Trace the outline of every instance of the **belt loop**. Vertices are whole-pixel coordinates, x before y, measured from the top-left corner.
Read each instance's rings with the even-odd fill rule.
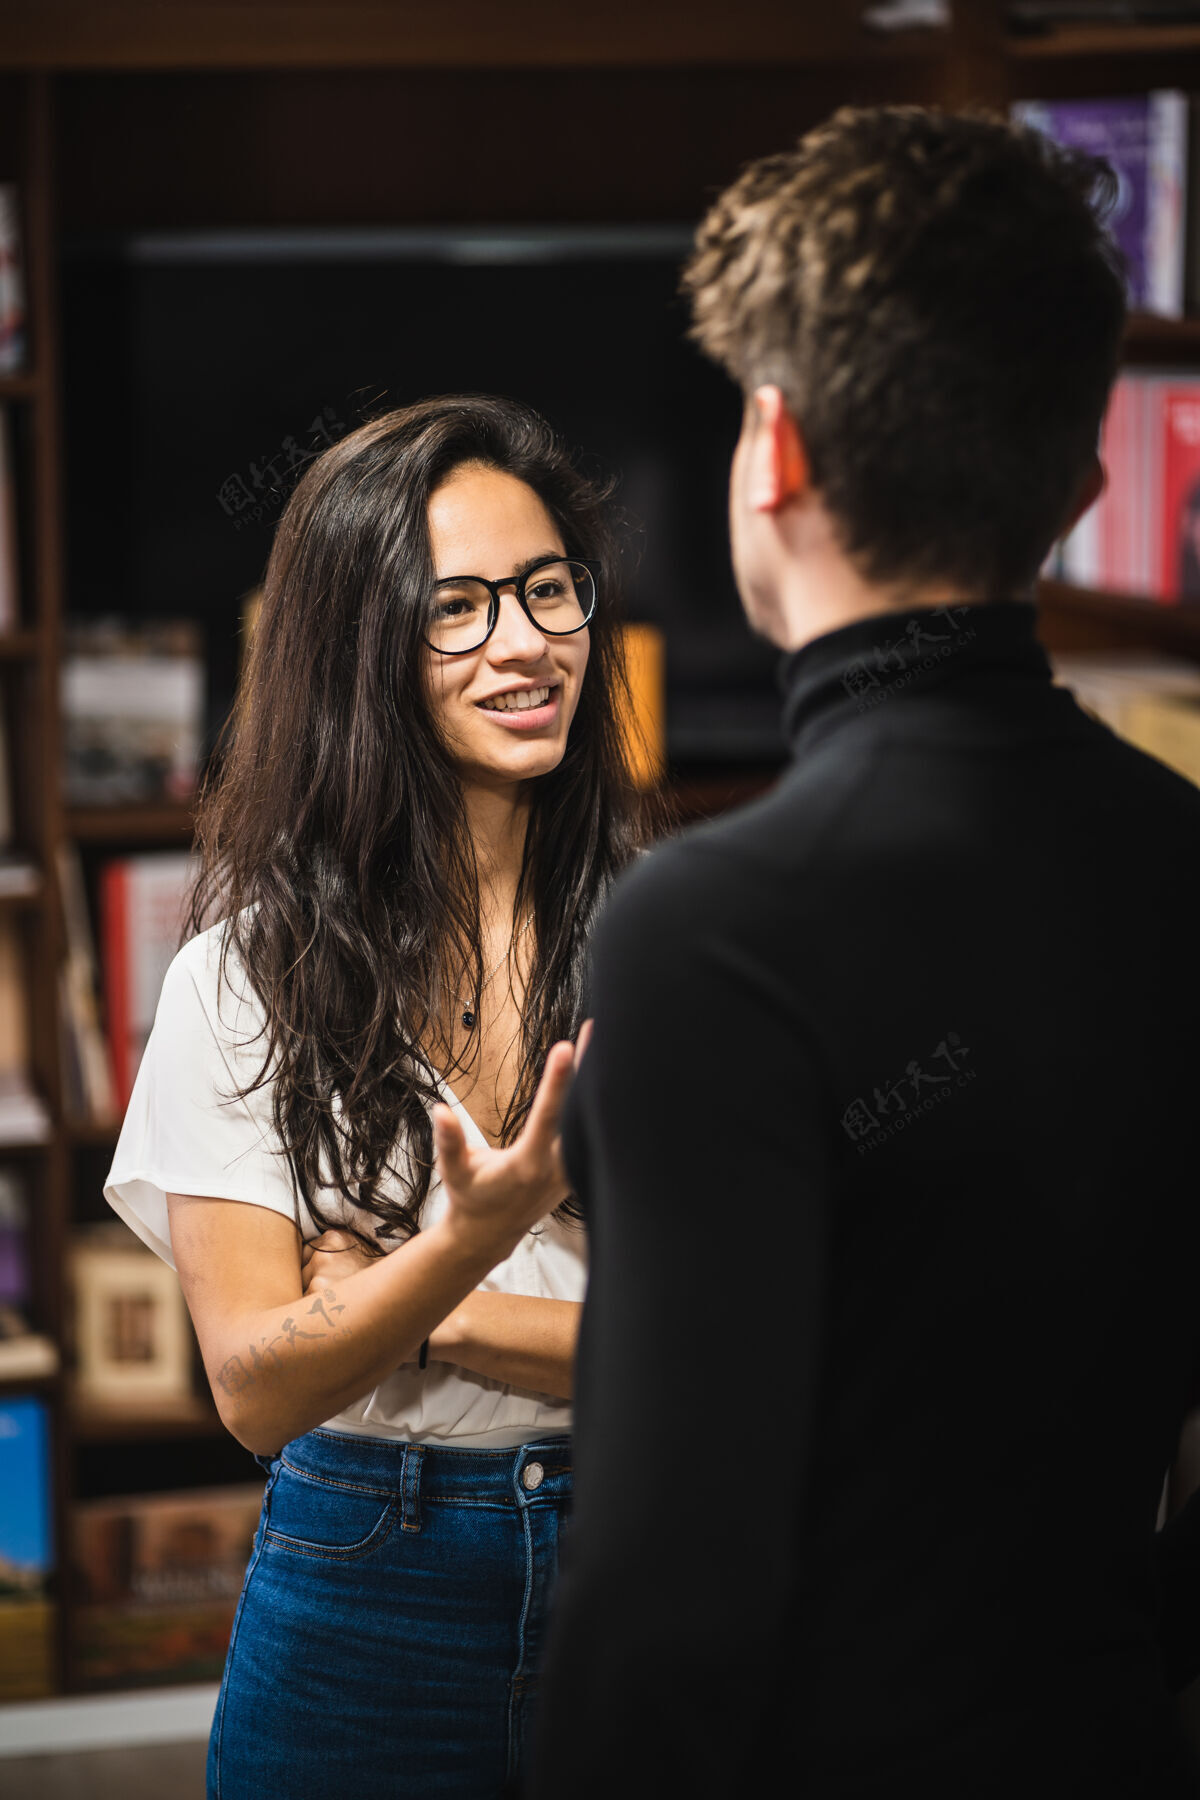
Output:
[[[420,1531],[419,1494],[421,1467],[424,1456],[424,1445],[405,1444],[402,1461],[399,1498],[402,1530],[416,1533]]]

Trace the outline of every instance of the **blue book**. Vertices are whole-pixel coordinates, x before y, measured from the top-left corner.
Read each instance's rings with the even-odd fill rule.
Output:
[[[47,1591],[54,1562],[49,1424],[46,1404],[33,1396],[0,1400],[0,1700],[34,1698],[53,1691],[54,1610]]]

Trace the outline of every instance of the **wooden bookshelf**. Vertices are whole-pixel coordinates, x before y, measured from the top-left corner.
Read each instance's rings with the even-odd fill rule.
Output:
[[[6,894],[0,894],[0,914],[6,914],[41,911],[45,904],[44,888],[40,886],[36,891]]]
[[[40,390],[39,376],[31,371],[5,375],[0,375],[0,403],[27,400],[36,396]]]
[[[1126,330],[1123,347],[1124,360],[1131,364],[1169,364],[1193,362],[1200,358],[1200,318],[1191,317],[1174,320],[1138,313],[1131,315]]]
[[[57,230],[54,213],[54,116],[51,83],[42,75],[15,80],[1,71],[4,124],[0,179],[15,181],[20,195],[30,368],[0,378],[0,403],[23,410],[26,427],[14,447],[18,468],[18,526],[29,583],[23,595],[23,627],[0,635],[0,661],[21,693],[20,723],[11,737],[12,781],[24,799],[15,851],[42,872],[35,891],[0,896],[0,911],[21,915],[32,1082],[50,1114],[50,1134],[44,1143],[0,1146],[0,1160],[19,1166],[29,1196],[33,1327],[63,1347],[65,1337],[64,1255],[69,1202],[68,1149],[61,1130],[61,1095],[57,1026],[58,970],[61,958],[57,888],[51,873],[62,824],[58,796],[58,650],[61,609],[61,514],[55,266]],[[48,1409],[52,1451],[52,1533],[60,1569],[53,1586],[57,1625],[56,1673],[60,1687],[67,1678],[70,1626],[61,1575],[69,1528],[71,1456],[61,1373],[2,1378],[0,1391],[7,1400],[24,1394],[41,1398]]]
[[[120,4],[60,0],[52,7],[19,7],[0,14],[0,58],[27,68],[90,70],[445,68],[690,67],[712,65],[756,69],[772,63],[807,66],[899,63],[944,51],[948,31],[873,32],[863,27],[854,6],[780,6],[777,0],[744,0],[734,9],[724,0],[693,0],[686,6],[614,0],[604,9],[566,7],[553,0],[513,0],[502,8],[487,0],[411,0],[403,7],[380,6],[377,0],[275,0],[269,5],[216,6],[156,0],[120,0]]]
[[[1061,650],[1120,648],[1145,648],[1168,652],[1200,662],[1200,607],[1161,602],[1152,598],[1081,588],[1056,580],[1043,580],[1039,585],[1038,596],[1043,640],[1049,648]]]
[[[189,806],[160,804],[122,807],[71,808],[66,811],[64,824],[67,836],[81,843],[106,845],[126,843],[174,845],[191,839],[195,815]]]
[[[1086,59],[1167,56],[1200,52],[1200,24],[1144,24],[1097,23],[1055,27],[1045,32],[1014,33],[1008,38],[1007,53],[1017,63],[1061,62]],[[1135,88],[1139,83],[1135,78],[1130,85]]]
[[[119,1134],[120,1126],[118,1121],[88,1120],[75,1119],[66,1122],[63,1127],[66,1138],[73,1148],[115,1148]]]
[[[188,1438],[226,1435],[226,1429],[212,1403],[200,1396],[187,1400],[134,1410],[102,1407],[73,1401],[70,1410],[70,1423],[73,1433],[80,1441],[113,1445],[149,1440],[167,1441]]]
[[[0,662],[22,662],[34,659],[41,653],[43,646],[38,633],[32,630],[17,630],[0,633]]]
[[[54,1392],[61,1385],[61,1371],[30,1375],[18,1375],[0,1374],[0,1394],[5,1395],[28,1392],[46,1394]]]
[[[32,367],[0,381],[0,402],[16,406],[31,427],[23,448],[33,573],[24,629],[0,638],[4,679],[33,686],[33,729],[14,760],[38,794],[28,854],[46,874],[39,893],[0,901],[21,911],[31,947],[27,976],[36,1032],[34,1074],[54,1120],[49,1144],[1,1150],[36,1182],[38,1325],[66,1345],[65,1252],[72,1220],[84,1217],[117,1126],[64,1116],[56,1026],[62,936],[54,859],[60,844],[76,843],[94,860],[108,849],[185,846],[194,828],[189,806],[63,809],[58,791],[63,528],[55,248],[90,231],[471,221],[695,219],[713,191],[753,156],[777,148],[848,100],[1003,104],[1016,95],[1123,91],[1156,84],[1173,57],[1200,69],[1200,27],[1077,27],[1034,38],[1005,36],[1001,0],[962,0],[952,31],[870,36],[848,9],[783,8],[768,0],[733,10],[724,0],[657,10],[625,1],[595,17],[543,0],[498,10],[486,0],[427,1],[392,13],[369,0],[249,0],[236,10],[135,0],[64,0],[53,8],[11,8],[0,21],[0,151],[12,119],[20,150],[0,179],[19,179],[25,203]],[[132,1416],[72,1404],[68,1368],[59,1376],[0,1384],[0,1392],[40,1393],[49,1401],[55,1445],[55,1538],[66,1546],[81,1463],[115,1461],[130,1445],[142,1445],[147,1469],[189,1453],[215,1462],[224,1430],[207,1400]],[[412,159],[378,155],[379,118],[477,115],[479,93],[502,79],[538,94],[551,67],[588,130],[562,159],[492,130],[490,156],[471,139],[413,171]],[[1057,649],[1123,646],[1165,649],[1200,660],[1200,611],[1044,582],[1039,593],[1042,640]],[[779,770],[761,765],[674,771],[666,792],[679,824],[704,819],[768,790]],[[1200,321],[1131,318],[1124,345],[1130,363],[1200,365]],[[71,1686],[71,1597],[64,1583],[59,1596],[59,1684]],[[87,545],[76,548],[75,580],[86,580]]]

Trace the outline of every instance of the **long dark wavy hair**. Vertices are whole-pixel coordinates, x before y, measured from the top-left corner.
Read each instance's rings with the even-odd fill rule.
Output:
[[[617,558],[604,488],[581,475],[545,420],[511,399],[470,395],[430,399],[370,420],[330,448],[305,472],[278,523],[238,696],[201,795],[196,826],[201,870],[190,897],[187,935],[225,921],[221,974],[235,952],[265,1014],[262,1066],[242,1097],[273,1081],[273,1117],[297,1194],[321,1229],[346,1223],[323,1213],[318,1192],[327,1187],[376,1218],[376,1238],[410,1237],[418,1228],[434,1165],[429,1102],[442,1097],[428,1053],[442,1031],[446,995],[479,990],[483,977],[478,870],[458,772],[430,712],[421,621],[434,575],[426,518],[430,495],[457,466],[474,463],[515,475],[539,495],[562,534],[565,551],[601,564],[586,674],[562,763],[534,783],[514,919],[534,918],[516,1086],[502,1129],[506,1143],[521,1129],[548,1049],[581,1025],[588,935],[611,882],[646,836],[645,813],[630,777],[619,718],[628,696],[615,615]],[[558,1212],[579,1217],[571,1199]]]

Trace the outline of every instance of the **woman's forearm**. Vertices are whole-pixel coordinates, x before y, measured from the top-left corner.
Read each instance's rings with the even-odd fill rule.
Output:
[[[465,1240],[440,1222],[388,1254],[334,1283],[319,1283],[293,1302],[228,1321],[218,1348],[205,1359],[216,1402],[226,1425],[249,1450],[272,1455],[282,1444],[330,1418],[374,1388],[401,1363],[415,1359],[421,1343],[508,1251]]]
[[[480,1290],[469,1295],[430,1333],[430,1359],[448,1362],[515,1387],[567,1399],[573,1392],[573,1372],[581,1306],[576,1302]]]

